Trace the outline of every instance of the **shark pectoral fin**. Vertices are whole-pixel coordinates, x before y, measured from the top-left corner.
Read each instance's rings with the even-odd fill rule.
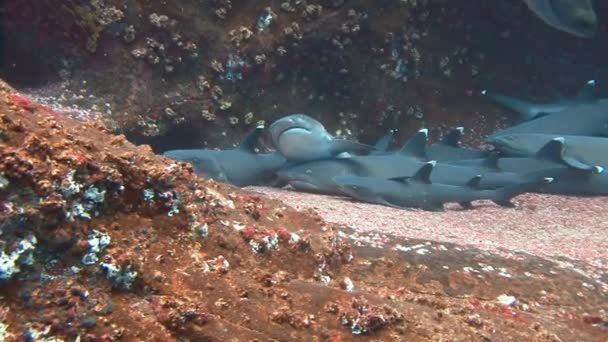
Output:
[[[586,82],[586,83],[580,90],[575,98],[578,102],[589,102],[595,99],[596,81],[594,80],[590,80]]]
[[[464,127],[457,127],[449,132],[441,141],[440,143],[444,145],[455,147],[459,147],[459,144],[460,140],[464,134]]]
[[[576,158],[567,156],[563,156],[562,161],[568,166],[577,169],[581,170],[590,171],[594,170],[594,166],[583,162]]]
[[[393,141],[394,135],[395,130],[391,130],[388,132],[378,140],[374,146],[374,148],[378,151],[387,151],[392,141]]]
[[[333,139],[329,148],[332,155],[336,155],[344,152],[348,152],[360,155],[361,154],[366,154],[376,149],[372,146],[348,140],[340,139]]]
[[[258,139],[263,131],[264,127],[262,126],[258,126],[253,130],[246,135],[240,143],[238,149],[239,149],[253,153],[256,151],[254,149]]]
[[[428,137],[428,129],[421,129],[411,138],[410,138],[398,152],[402,155],[415,157],[421,159],[427,159],[426,149],[426,145]]]
[[[431,161],[429,162],[428,162],[417,171],[411,178],[412,181],[417,181],[422,183],[431,184],[430,176],[436,164],[436,161]]]
[[[467,201],[468,202],[459,202],[459,205],[463,208],[468,210],[473,209],[473,207],[472,203]]]

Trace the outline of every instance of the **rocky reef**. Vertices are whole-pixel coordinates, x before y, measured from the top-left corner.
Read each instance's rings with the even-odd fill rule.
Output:
[[[7,0],[3,6],[3,31],[7,48],[0,75],[11,84],[31,93],[40,101],[54,106],[61,104],[76,117],[102,119],[112,131],[125,133],[131,140],[151,144],[156,151],[205,146],[226,148],[261,120],[272,120],[286,113],[305,112],[323,120],[337,136],[358,136],[367,143],[390,129],[399,128],[400,142],[420,127],[431,127],[432,139],[454,126],[474,127],[480,137],[502,123],[504,113],[480,99],[468,100],[477,90],[489,87],[544,98],[554,96],[556,91],[571,92],[585,80],[608,76],[601,63],[607,57],[601,47],[607,30],[602,21],[595,40],[583,40],[552,30],[537,19],[521,1],[478,0],[464,4],[441,0],[409,1],[278,1],[182,0],[171,4],[105,0],[24,2]],[[598,13],[606,12],[605,3],[596,4]]]
[[[0,337],[4,340],[63,340],[100,341],[123,340],[348,340],[360,335],[369,340],[505,339],[550,341],[565,340],[592,341],[606,337],[606,289],[602,279],[593,279],[549,261],[530,256],[507,259],[471,248],[448,244],[383,237],[384,247],[378,248],[378,237],[357,235],[347,228],[326,223],[312,212],[295,210],[279,202],[195,176],[189,164],[177,163],[153,154],[148,145],[135,146],[122,136],[112,136],[100,122],[75,120],[33,102],[3,83],[0,88],[0,224],[2,251],[0,255]]]

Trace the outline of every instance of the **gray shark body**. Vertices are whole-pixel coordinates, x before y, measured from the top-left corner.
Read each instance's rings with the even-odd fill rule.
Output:
[[[536,192],[551,194],[583,196],[608,196],[608,174],[601,169],[592,171],[587,171],[564,168],[558,168],[560,169],[546,170],[542,171],[550,175],[556,180],[549,184],[542,184]]]
[[[279,179],[290,184],[295,188],[300,190],[317,192],[335,195],[343,194],[340,188],[333,182],[333,178],[340,176],[353,175],[386,179],[412,177],[427,161],[425,150],[425,146],[427,138],[427,130],[421,130],[413,137],[398,151],[392,153],[379,155],[356,156],[347,158],[319,160],[286,167],[278,172]],[[520,183],[527,180],[527,176],[513,172],[501,172],[497,170],[487,170],[483,168],[453,165],[445,163],[437,163],[431,177],[431,181],[438,183],[457,185],[463,185],[476,175],[483,174],[479,187],[491,189]]]
[[[191,163],[195,172],[199,175],[238,186],[259,185],[266,185],[272,182],[275,177],[275,172],[285,165],[286,161],[284,157],[278,153],[271,153],[265,154],[255,153],[254,146],[263,129],[264,128],[258,127],[243,140],[238,148],[234,149],[221,151],[205,149],[195,149],[173,150],[167,151],[162,154],[172,159]]]
[[[518,133],[535,133],[552,134],[560,136],[567,135],[608,136],[608,99],[603,99],[590,104],[572,106],[551,115],[541,117],[534,120],[525,122],[512,127],[501,130],[490,136],[490,139],[502,135]]]
[[[412,174],[426,161],[425,148],[427,137],[427,130],[421,130],[398,151],[381,153],[379,152],[364,156],[353,156],[318,160],[286,166],[277,173],[279,180],[289,183],[293,187],[299,190],[311,192],[335,195],[344,195],[333,181],[334,177],[345,175],[380,175],[385,178],[402,176],[404,171]],[[385,139],[390,139],[385,136],[375,145],[383,149]],[[389,166],[397,164],[403,166],[402,170],[393,169]]]
[[[370,177],[350,176],[341,176],[334,179],[337,185],[346,193],[357,200],[403,208],[421,208],[427,210],[443,210],[443,203],[456,202],[467,208],[471,208],[471,202],[475,200],[486,199],[492,200],[501,205],[510,205],[509,200],[518,194],[529,191],[537,187],[537,183],[519,184],[496,190],[478,190],[477,186],[482,177],[476,175],[463,186],[457,186],[431,182],[431,176],[436,162],[432,161],[423,165],[411,178],[395,180]]]
[[[294,114],[282,118],[274,122],[269,128],[272,140],[277,150],[289,161],[300,162],[329,158],[333,157],[341,153],[346,152],[356,154],[366,154],[375,149],[371,146],[352,141],[335,138],[329,134],[320,122],[304,114]]]
[[[494,101],[515,112],[519,115],[519,121],[528,121],[542,116],[554,114],[562,111],[569,107],[585,104],[589,104],[598,101],[594,94],[596,82],[590,79],[582,88],[575,97],[562,99],[547,103],[536,103],[497,93],[486,90],[482,91],[482,95]]]
[[[439,143],[428,146],[426,152],[429,159],[436,160],[440,162],[459,160],[465,160],[483,158],[487,156],[490,152],[479,150],[464,148],[460,145],[460,140],[464,133],[464,127],[457,127],[448,133]]]
[[[592,5],[591,0],[524,0],[529,9],[536,14],[539,18],[552,27],[579,37],[588,38],[594,35],[598,25],[597,17]]]
[[[600,137],[578,136],[567,136],[560,136],[564,142],[563,156],[569,163],[592,165],[598,165],[604,167],[608,167],[608,138]],[[517,156],[530,156],[537,150],[551,140],[555,139],[555,135],[549,134],[507,134],[494,137],[488,141],[507,154]]]

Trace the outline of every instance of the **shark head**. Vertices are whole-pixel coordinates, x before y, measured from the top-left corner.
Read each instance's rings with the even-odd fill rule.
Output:
[[[381,203],[386,202],[374,189],[374,178],[351,176],[339,176],[332,179],[337,186],[338,186],[341,191],[355,199],[366,202]]]
[[[281,118],[270,125],[269,130],[273,141],[276,145],[285,134],[308,134],[326,131],[321,123],[311,117],[304,114],[294,114]]]
[[[493,145],[499,150],[504,152],[509,155],[525,155],[527,150],[526,147],[529,143],[525,134],[502,134],[504,135],[491,136],[486,140]]]
[[[311,170],[306,170],[310,172],[301,172],[286,170],[281,170],[276,173],[279,182],[286,183],[298,190],[316,193],[320,193],[334,195],[343,195],[343,192],[330,180],[325,177],[319,176]]]

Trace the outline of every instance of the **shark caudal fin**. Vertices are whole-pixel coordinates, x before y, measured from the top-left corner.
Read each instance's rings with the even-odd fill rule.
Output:
[[[588,80],[585,85],[580,89],[575,98],[576,101],[581,102],[588,102],[592,101],[596,98],[595,94],[596,88],[596,81],[594,80]]]
[[[427,159],[426,149],[426,145],[428,137],[428,129],[420,129],[413,137],[409,139],[399,151],[398,153],[405,156],[408,156],[426,160]]]
[[[499,104],[514,111],[519,114],[519,121],[526,121],[531,120],[537,117],[540,113],[535,109],[536,105],[533,103],[508,96],[484,90],[481,93],[482,95]]]
[[[541,187],[545,184],[553,183],[554,179],[550,177],[545,177],[540,180],[534,181],[529,181],[511,185],[506,186],[495,190],[495,196],[493,202],[500,206],[507,207],[513,207],[514,205],[511,201],[512,198],[524,193],[537,191]]]
[[[444,145],[455,147],[459,147],[460,139],[463,137],[464,133],[464,127],[456,127],[446,134],[443,138],[440,143]]]

